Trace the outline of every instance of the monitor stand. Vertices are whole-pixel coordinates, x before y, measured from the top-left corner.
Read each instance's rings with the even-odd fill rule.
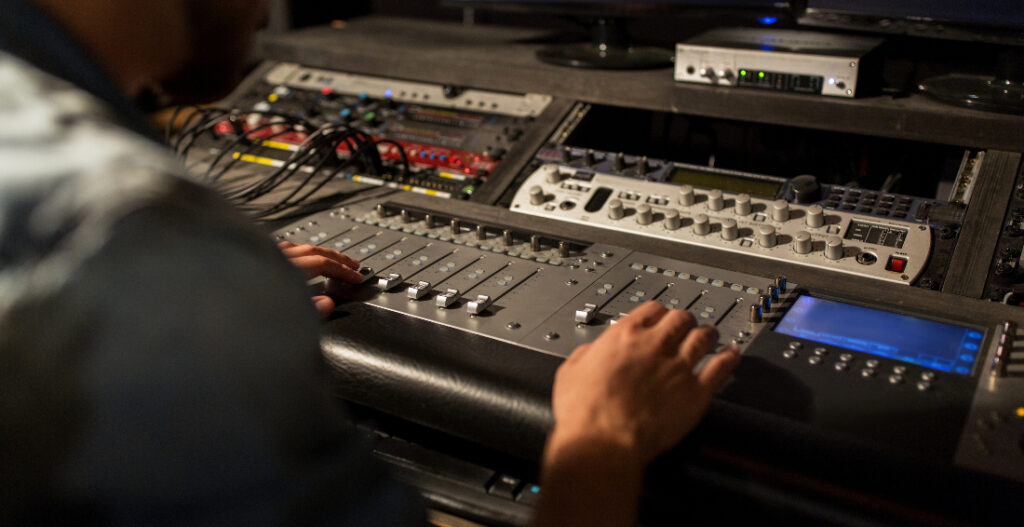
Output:
[[[919,88],[922,92],[944,103],[993,112],[1024,114],[1024,47],[1000,51],[997,57],[997,69],[995,77],[988,77],[958,74],[950,74],[926,79],[920,83]]]
[[[536,55],[542,62],[565,66],[581,68],[628,70],[661,68],[671,66],[673,57],[671,51],[654,47],[630,47],[623,19],[609,18],[598,18],[590,22],[592,41],[588,43],[550,45],[537,51]]]

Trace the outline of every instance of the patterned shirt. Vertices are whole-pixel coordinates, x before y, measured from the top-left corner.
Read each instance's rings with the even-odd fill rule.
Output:
[[[264,525],[274,524],[407,525],[422,523],[422,510],[406,489],[389,480],[348,427],[326,388],[315,313],[299,274],[268,239],[208,190],[186,180],[169,150],[123,124],[127,120],[105,99],[58,78],[9,53],[0,53],[0,212],[0,523],[62,522],[115,524]]]

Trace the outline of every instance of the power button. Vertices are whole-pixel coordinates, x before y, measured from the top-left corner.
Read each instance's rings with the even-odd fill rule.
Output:
[[[890,256],[887,262],[885,269],[889,271],[900,273],[904,272],[906,265],[908,261],[907,258],[896,256]]]

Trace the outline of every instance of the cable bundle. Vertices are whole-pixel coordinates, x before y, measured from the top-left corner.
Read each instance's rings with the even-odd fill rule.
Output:
[[[218,145],[219,152],[209,161],[204,172],[188,170],[197,179],[214,188],[257,218],[265,218],[301,205],[345,169],[361,170],[373,175],[383,175],[386,171],[378,150],[378,144],[390,144],[396,147],[402,160],[403,176],[410,173],[407,155],[399,143],[389,140],[378,140],[338,121],[318,127],[303,119],[290,115],[267,111],[242,111],[232,109],[191,107],[194,111],[188,116],[177,134],[172,135],[171,129],[181,112],[190,107],[182,107],[174,110],[165,132],[168,143],[187,166],[190,154],[198,139],[206,134],[216,138],[223,123],[229,123],[233,138],[225,144]],[[238,182],[222,182],[222,177],[240,161],[244,161],[267,143],[295,133],[307,136],[287,158],[275,164],[272,173]],[[271,204],[252,205],[290,181],[298,181],[287,195]],[[344,146],[349,154],[347,158],[338,155],[338,149]],[[207,160],[198,158],[197,165]]]

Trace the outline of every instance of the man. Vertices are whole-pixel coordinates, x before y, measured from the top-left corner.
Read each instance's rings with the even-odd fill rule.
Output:
[[[411,493],[387,478],[341,421],[335,403],[323,388],[316,320],[300,276],[273,245],[210,192],[183,179],[170,152],[149,138],[147,126],[128,100],[150,91],[181,102],[220,95],[238,79],[250,36],[261,20],[264,3],[242,0],[6,0],[0,24],[0,290],[0,482],[0,523],[210,524],[327,523],[338,525],[410,525],[422,522],[422,512]],[[634,522],[643,469],[652,458],[680,440],[693,427],[738,359],[735,349],[712,357],[698,376],[692,369],[715,344],[715,330],[695,327],[691,316],[650,302],[567,359],[557,375],[553,403],[556,420],[544,457],[542,497],[535,516],[537,525],[627,525]],[[352,278],[355,261],[319,248],[289,245],[286,256],[309,273]],[[318,308],[330,310],[329,299],[319,298]]]

